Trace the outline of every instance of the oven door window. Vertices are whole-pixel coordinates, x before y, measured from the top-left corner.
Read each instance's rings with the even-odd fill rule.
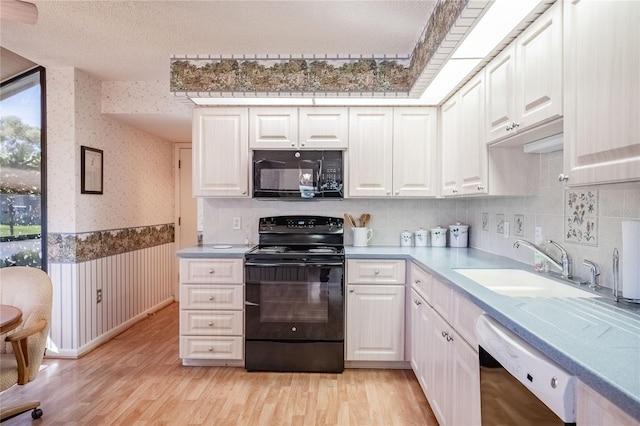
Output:
[[[246,266],[246,337],[258,339],[316,339],[320,340],[343,339],[343,266],[286,266]]]

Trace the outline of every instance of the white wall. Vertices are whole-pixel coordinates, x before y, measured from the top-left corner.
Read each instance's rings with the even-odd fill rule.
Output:
[[[588,277],[588,273],[582,262],[585,258],[596,262],[602,269],[601,284],[612,288],[611,254],[615,246],[621,251],[621,223],[623,219],[640,218],[640,183],[590,188],[598,191],[599,196],[598,227],[598,244],[595,248],[565,241],[565,217],[564,208],[565,188],[556,178],[562,171],[562,151],[554,153],[542,155],[540,162],[540,182],[536,183],[537,195],[524,197],[490,197],[451,199],[400,200],[396,199],[297,202],[215,199],[205,199],[203,205],[203,218],[204,242],[208,244],[227,243],[242,244],[248,235],[250,246],[257,243],[257,219],[264,216],[291,214],[315,214],[341,217],[345,211],[356,215],[367,212],[372,214],[371,225],[375,233],[370,245],[399,245],[399,234],[405,230],[414,231],[421,227],[426,229],[438,225],[447,226],[459,221],[470,225],[470,245],[479,249],[533,264],[533,252],[525,248],[513,249],[515,239],[523,238],[533,242],[535,225],[542,226],[544,238],[556,241],[566,248],[573,259],[575,276]],[[511,226],[511,236],[506,239],[497,230],[497,214],[502,214]],[[515,214],[524,216],[524,236],[513,236]],[[232,229],[233,216],[241,217],[243,229],[238,231]],[[487,231],[482,230],[482,213],[487,213],[489,220]],[[345,233],[345,244],[353,243],[350,233]]]

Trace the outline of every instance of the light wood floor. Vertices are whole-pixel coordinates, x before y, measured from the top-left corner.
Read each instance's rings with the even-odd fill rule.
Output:
[[[137,425],[153,424],[178,425],[438,425],[415,377],[411,370],[372,370],[350,369],[341,374],[295,373],[250,373],[241,368],[197,367],[183,367],[178,357],[178,304],[174,303],[137,324],[125,332],[78,360],[64,360],[46,359],[36,380],[25,386],[15,386],[0,395],[2,407],[26,399],[40,399],[44,413],[42,419],[33,422],[29,413],[7,421],[2,425],[101,425],[108,424]]]

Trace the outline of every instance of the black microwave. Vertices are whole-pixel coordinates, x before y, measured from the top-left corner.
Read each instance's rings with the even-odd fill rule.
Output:
[[[308,200],[330,198],[343,198],[343,151],[335,151],[255,150],[253,154],[253,198],[276,198]]]

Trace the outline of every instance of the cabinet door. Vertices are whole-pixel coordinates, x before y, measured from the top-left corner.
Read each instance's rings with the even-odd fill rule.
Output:
[[[404,285],[405,282],[406,264],[404,260],[367,259],[349,259],[347,262],[347,282],[351,284],[399,284]]]
[[[459,159],[459,194],[487,194],[487,170],[488,166],[487,153],[487,147],[485,143],[484,119],[484,74],[480,73],[460,90],[459,101]]]
[[[508,137],[513,133],[509,130],[511,125],[515,120],[514,77],[515,59],[514,55],[515,51],[514,46],[509,46],[487,65],[485,69],[486,85],[486,138],[489,143]]]
[[[578,382],[576,394],[576,420],[578,425],[603,426],[612,426],[616,425],[623,426],[640,426],[640,420],[633,418],[622,410],[612,402],[581,382]]]
[[[249,145],[251,149],[290,149],[298,146],[298,119],[297,108],[293,107],[271,107],[267,108],[250,108],[250,134]]]
[[[395,108],[393,126],[393,196],[436,196],[436,177],[437,165],[436,158],[437,152],[436,148],[437,140],[437,108]]]
[[[430,395],[429,382],[429,377],[431,373],[429,369],[430,361],[431,324],[430,313],[431,309],[421,295],[413,289],[411,291],[411,332],[410,336],[411,342],[411,366],[422,388],[425,395]]]
[[[370,197],[381,197],[392,196],[392,136],[393,108],[375,108],[349,108],[349,132],[348,169],[348,196],[353,197],[363,196]]]
[[[249,172],[247,122],[248,113],[246,108],[196,108],[193,113],[193,195],[198,196],[248,197],[248,176]]]
[[[404,309],[405,305],[404,286],[372,285],[349,285],[347,298],[346,355],[346,360],[369,361],[404,361]]]
[[[442,184],[441,191],[443,196],[457,195],[459,188],[459,157],[458,150],[459,138],[458,121],[459,123],[458,99],[457,95],[441,107],[441,128],[442,126],[441,147],[442,156],[441,171]]]
[[[299,109],[299,140],[300,148],[305,149],[346,149],[348,146],[348,109],[345,107],[334,107],[320,108],[308,107]]]
[[[569,176],[568,185],[579,185],[627,181],[640,179],[640,89],[640,50],[637,45],[640,38],[640,2],[636,1],[583,1],[564,2],[565,44],[564,52],[565,66],[565,76],[564,161],[564,173]]]
[[[453,386],[452,392],[449,397],[450,401],[450,413],[449,417],[452,425],[481,425],[480,379],[479,360],[478,353],[469,346],[457,335],[452,335],[452,340],[448,342],[452,350],[450,359],[452,376],[451,382]],[[458,403],[463,400],[465,403]]]
[[[516,40],[517,80],[515,85],[516,93],[516,131],[524,130],[561,116],[562,108],[562,2],[558,2],[528,27]]]
[[[440,425],[448,425],[452,424],[451,419],[449,415],[451,402],[451,375],[450,371],[453,360],[451,358],[452,354],[451,350],[452,346],[447,341],[446,337],[450,331],[448,324],[434,311],[432,311],[432,325],[430,329],[429,372],[429,384],[430,394],[427,395],[432,410]]]

